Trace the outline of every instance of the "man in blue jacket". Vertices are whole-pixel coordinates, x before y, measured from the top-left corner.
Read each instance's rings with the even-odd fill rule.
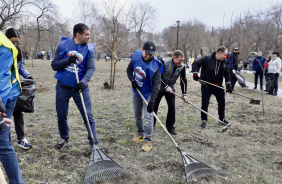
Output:
[[[253,72],[255,76],[255,78],[254,85],[255,85],[254,89],[257,89],[258,75],[260,78],[260,89],[263,90],[263,70],[264,64],[266,61],[266,59],[262,56],[262,52],[260,51],[259,51],[257,56],[253,61]]]
[[[135,118],[135,122],[137,127],[137,136],[131,140],[136,143],[144,141],[144,143],[141,150],[146,151],[150,151],[152,147],[152,142],[153,126],[154,118],[153,113],[155,100],[158,94],[160,88],[161,82],[161,76],[163,65],[154,57],[154,53],[156,49],[155,44],[150,41],[145,42],[142,50],[136,50],[133,55],[131,61],[128,66],[127,71],[127,75],[132,84],[133,96],[133,106]],[[137,88],[141,92],[145,99],[149,101],[147,106],[145,102],[144,102],[137,91]],[[142,110],[144,113],[145,125],[143,125]]]
[[[56,92],[56,108],[57,112],[58,124],[61,140],[59,140],[55,147],[57,149],[61,149],[68,142],[69,136],[69,130],[68,126],[67,119],[69,100],[72,97],[78,108],[83,118],[86,127],[88,131],[89,144],[93,147],[93,143],[94,144],[98,144],[98,138],[97,136],[94,118],[92,112],[90,95],[89,94],[88,82],[94,73],[95,69],[95,58],[94,54],[95,46],[90,43],[88,43],[90,38],[90,32],[88,26],[84,24],[80,23],[74,26],[73,31],[73,38],[65,37],[62,38],[60,43],[57,48],[51,65],[54,71],[56,71],[55,78],[57,79]],[[91,128],[95,141],[94,143],[91,138],[81,100],[79,91],[81,91],[83,96],[85,105]],[[74,67],[74,64],[77,64],[78,75],[79,79],[79,83],[77,83],[76,78]],[[68,53],[78,53],[75,55],[71,55]]]

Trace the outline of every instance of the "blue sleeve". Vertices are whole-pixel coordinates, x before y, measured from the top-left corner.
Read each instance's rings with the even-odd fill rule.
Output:
[[[27,78],[31,76],[30,74],[26,69],[23,64],[23,60],[22,60],[17,63],[18,67],[18,71],[20,75],[21,75],[25,78]]]
[[[68,61],[68,58],[60,60],[59,51],[59,46],[61,45],[59,45],[56,50],[52,61],[51,66],[54,71],[62,70],[66,68],[69,64],[70,65]]]
[[[87,86],[89,81],[93,75],[95,71],[95,56],[94,52],[93,52],[90,57],[87,58],[86,74],[85,75],[81,81],[86,85],[84,86]]]
[[[254,58],[252,66],[254,72],[255,70],[255,60]]]

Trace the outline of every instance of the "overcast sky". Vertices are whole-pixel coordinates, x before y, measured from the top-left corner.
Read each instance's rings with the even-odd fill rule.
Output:
[[[231,22],[232,12],[233,14],[233,20],[241,15],[244,15],[248,10],[252,12],[259,10],[263,11],[267,10],[271,11],[272,6],[278,4],[282,5],[282,0],[149,0],[150,4],[157,9],[157,15],[155,23],[155,30],[151,30],[151,32],[161,32],[163,29],[176,23],[177,19],[178,21],[183,22],[190,20],[196,19],[206,24],[210,28],[211,26],[218,27],[223,27],[223,16],[225,13],[224,20],[224,26],[230,26]],[[54,0],[52,1],[59,7],[59,11],[65,16],[71,18],[75,15],[75,8],[77,4],[77,0],[66,0],[62,1]],[[95,4],[98,10],[103,8],[101,4],[101,0],[92,0]],[[117,0],[122,2],[125,0]],[[132,0],[126,0],[129,1],[134,1]]]

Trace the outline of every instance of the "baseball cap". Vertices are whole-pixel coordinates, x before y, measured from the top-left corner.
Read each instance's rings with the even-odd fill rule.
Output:
[[[148,41],[144,43],[143,48],[145,50],[146,54],[152,54],[153,55],[156,49],[156,47],[154,43],[150,41]]]
[[[235,47],[234,50],[239,50],[239,48],[237,47]]]

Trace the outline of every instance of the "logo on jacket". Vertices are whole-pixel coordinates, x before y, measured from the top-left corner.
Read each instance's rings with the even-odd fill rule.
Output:
[[[140,87],[144,86],[143,85],[142,79],[143,81],[146,77],[146,74],[144,70],[142,70],[142,68],[138,66],[133,70],[135,70],[134,74],[135,80]]]

